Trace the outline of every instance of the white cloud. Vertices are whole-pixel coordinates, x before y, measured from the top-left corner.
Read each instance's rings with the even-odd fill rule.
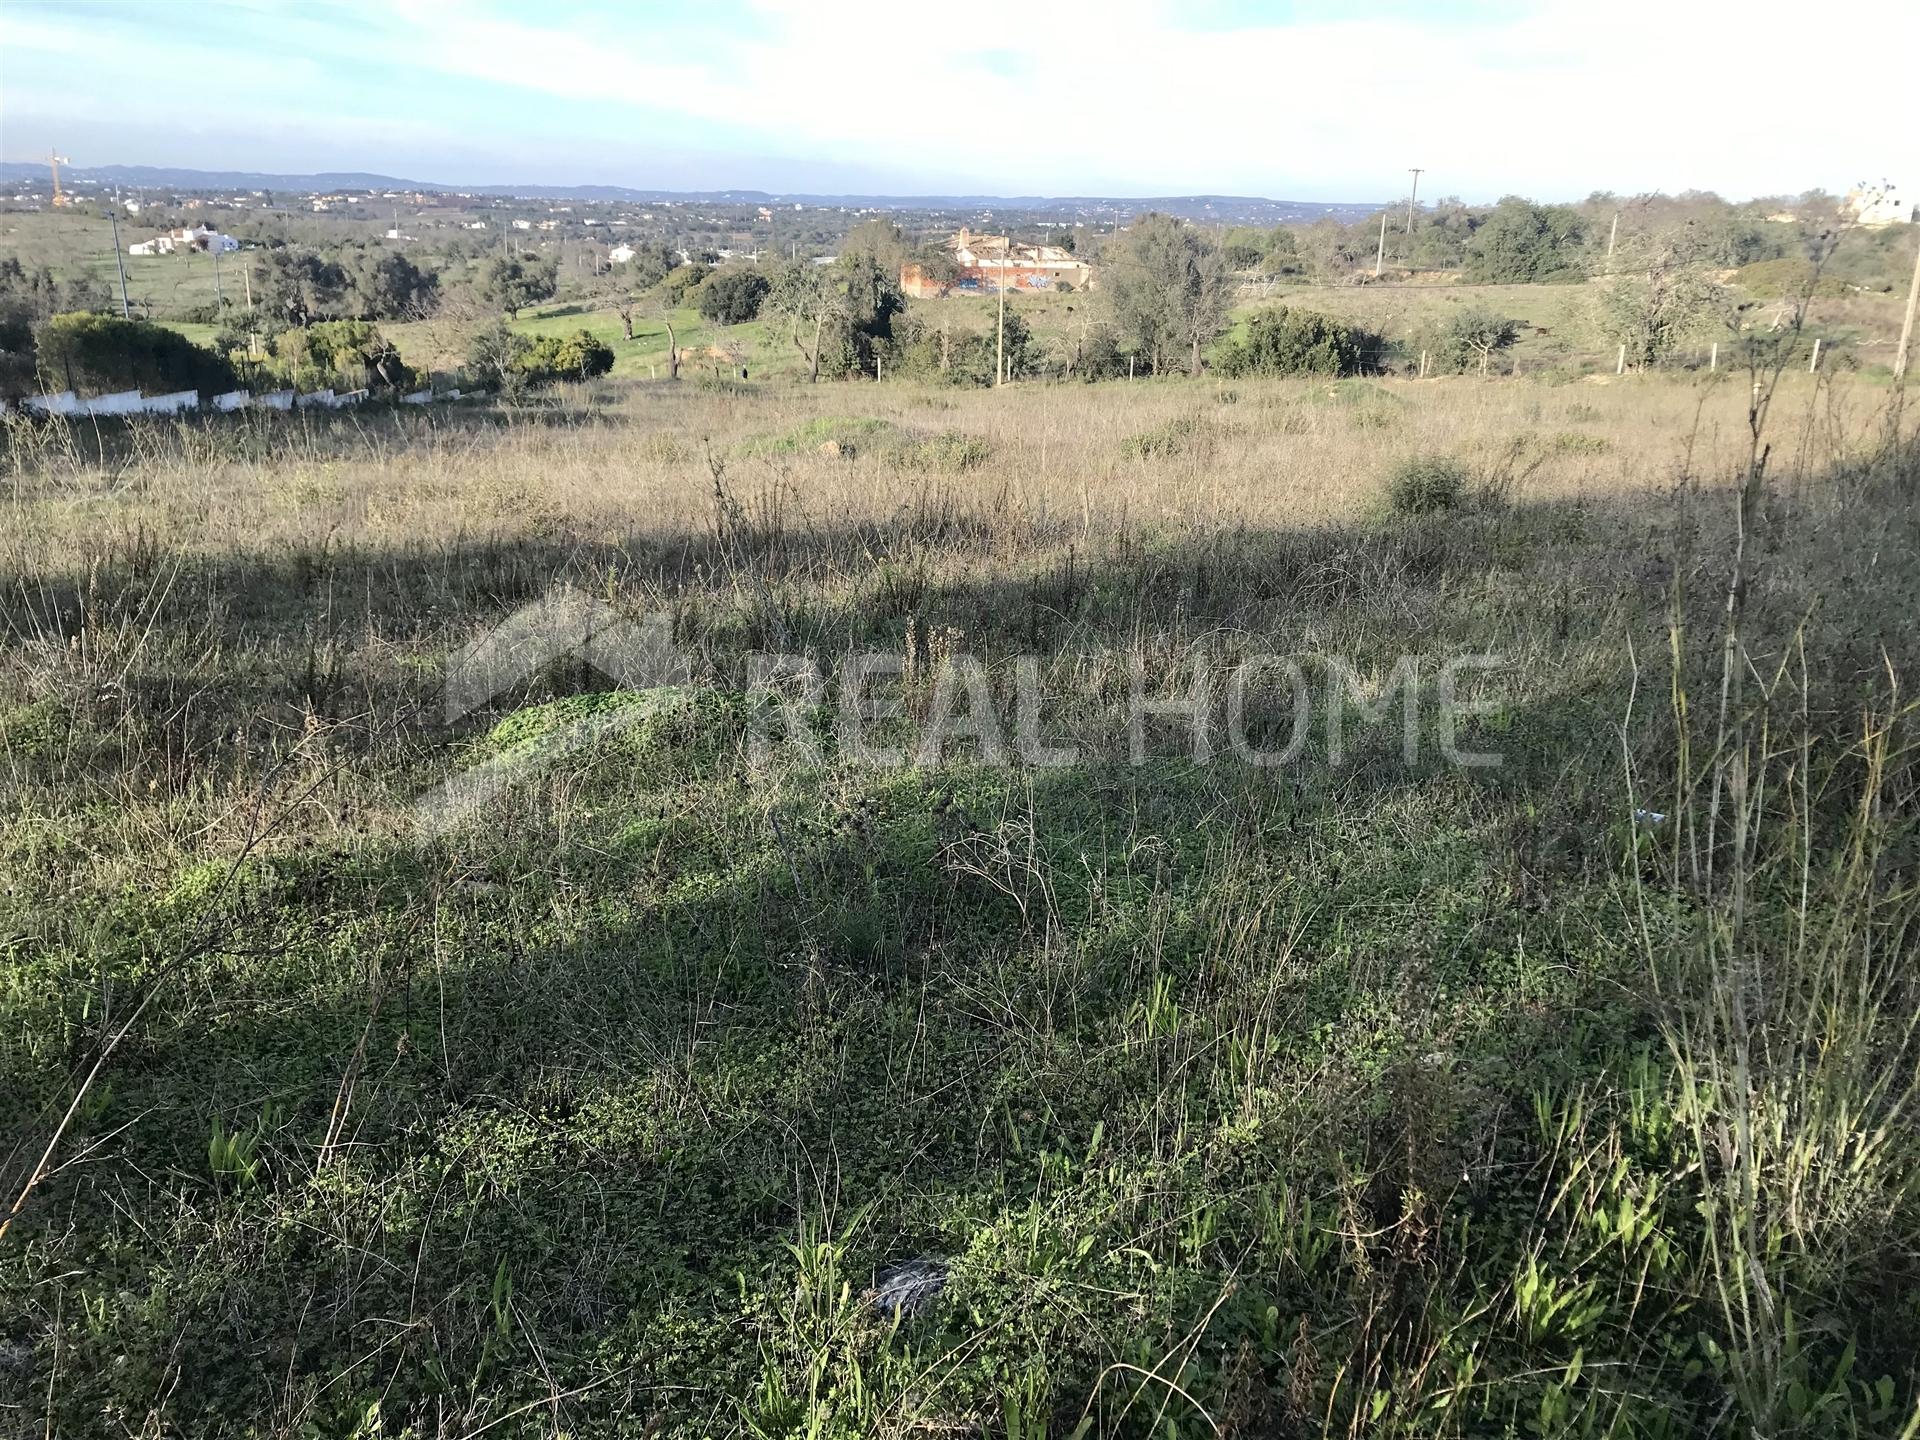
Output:
[[[1739,6],[1690,0],[1619,0],[1605,9],[1557,0],[1499,16],[1369,17],[1358,8],[1334,18],[1206,30],[1183,28],[1177,6],[1140,0],[984,25],[937,6],[757,0],[741,33],[672,29],[644,10],[557,21],[449,12],[424,0],[367,0],[323,31],[307,11],[302,36],[312,65],[371,59],[451,76],[495,93],[444,125],[518,153],[514,95],[530,92],[632,112],[618,134],[583,133],[579,154],[624,157],[619,175],[569,176],[646,183],[649,147],[733,152],[915,177],[928,189],[970,181],[999,192],[1155,192],[1212,190],[1363,198],[1403,193],[1406,165],[1425,165],[1424,194],[1577,196],[1590,189],[1713,188],[1740,195],[1920,174],[1910,75],[1878,74],[1872,57],[1920,54],[1920,9],[1906,0],[1839,0],[1814,19],[1775,0]],[[6,21],[0,37],[50,51],[71,50],[71,26]],[[761,160],[752,175],[715,172],[708,184],[779,184]],[[378,153],[361,145],[340,164],[380,169]],[[270,77],[279,62],[255,56],[253,66]]]

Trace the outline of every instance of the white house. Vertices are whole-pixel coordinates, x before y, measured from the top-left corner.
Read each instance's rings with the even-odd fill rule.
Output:
[[[1857,224],[1868,227],[1912,223],[1916,208],[1912,203],[1905,201],[1892,189],[1870,189],[1857,187],[1848,192],[1843,207]]]
[[[130,254],[141,256],[172,253],[184,250],[200,250],[212,253],[229,253],[240,249],[240,241],[204,225],[175,229],[144,242],[137,242],[128,246]]]
[[[623,264],[632,261],[637,253],[636,249],[630,245],[624,243],[613,248],[609,252],[609,260],[614,263]]]

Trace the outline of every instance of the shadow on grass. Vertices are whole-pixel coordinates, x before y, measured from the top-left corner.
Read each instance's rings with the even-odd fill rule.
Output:
[[[42,1280],[7,1280],[33,1361],[22,1394],[45,1395],[53,1318],[64,1317],[60,1403],[77,1416],[164,1400],[177,1426],[234,1433],[254,1417],[349,1416],[379,1397],[395,1423],[455,1409],[480,1422],[562,1391],[571,1427],[635,1416],[768,1418],[822,1372],[844,1388],[856,1359],[868,1392],[950,1424],[974,1424],[1017,1393],[1071,1421],[1115,1361],[1151,1368],[1198,1324],[1206,1340],[1171,1371],[1212,1415],[1241,1407],[1246,1434],[1317,1424],[1333,1403],[1328,1369],[1358,1359],[1385,1378],[1418,1369],[1454,1327],[1500,1328],[1479,1309],[1531,1254],[1550,1157],[1533,1125],[1541,1092],[1616,1091],[1636,1064],[1666,1083],[1617,886],[1632,834],[1617,778],[1629,638],[1659,638],[1662,593],[1689,556],[1622,573],[1658,517],[1588,505],[1370,529],[1227,534],[1022,557],[1026,573],[925,574],[848,604],[803,593],[855,561],[907,566],[928,545],[966,554],[976,522],[923,513],[850,534],[554,540],[216,565],[158,611],[163,626],[222,596],[224,633],[293,635],[320,593],[348,596],[348,629],[452,612],[470,623],[616,562],[683,605],[710,661],[797,632],[843,651],[903,640],[907,625],[959,628],[990,658],[1127,648],[1149,630],[1291,638],[1353,619],[1370,655],[1467,642],[1490,626],[1538,667],[1498,723],[1509,764],[1488,773],[1400,761],[1398,729],[1366,735],[1344,762],[1271,770],[1165,761],[1052,771],[754,768],[727,726],[615,739],[448,840],[285,851],[248,867],[222,951],[163,992],[111,1064],[112,1093],[22,1224]],[[82,950],[36,967],[38,1016],[89,1029],[77,997],[176,938],[192,905],[132,895]],[[933,1316],[895,1331],[861,1314],[857,1292],[879,1266],[925,1252],[951,1261],[949,1292]],[[1913,645],[1903,623],[1853,611],[1820,632],[1839,684],[1879,644]],[[1529,1407],[1568,1345],[1510,1335],[1492,1382]],[[701,582],[731,565],[795,587],[791,613],[726,612]],[[1587,1347],[1593,1366],[1635,1364],[1646,1334],[1682,1322],[1656,1299]],[[1894,1299],[1864,1301],[1862,1374],[1910,1352]],[[259,1137],[255,1176],[213,1173],[214,1125]],[[1644,1398],[1706,1425],[1721,1392],[1693,1378]],[[62,1067],[14,1061],[21,1092],[58,1105]],[[1615,628],[1602,645],[1574,632],[1598,612]]]

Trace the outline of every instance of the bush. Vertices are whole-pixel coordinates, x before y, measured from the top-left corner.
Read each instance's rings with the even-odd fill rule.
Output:
[[[54,314],[39,340],[39,362],[42,373],[54,384],[85,392],[105,393],[135,389],[156,393],[195,389],[207,394],[233,390],[238,380],[228,360],[155,323],[87,313]]]
[[[1128,437],[1122,442],[1122,451],[1129,457],[1142,460],[1163,459],[1183,454],[1200,453],[1208,450],[1211,437],[1205,426],[1204,418],[1198,412],[1189,412],[1174,417],[1154,428]]]
[[[663,303],[672,308],[679,308],[689,303],[689,293],[708,279],[711,272],[708,267],[698,264],[684,264],[676,267],[654,287],[654,293]]]
[[[1753,297],[1766,299],[1797,298],[1812,288],[1814,295],[1823,297],[1844,296],[1849,288],[1837,276],[1823,275],[1815,282],[1813,264],[1802,256],[1758,261],[1739,268],[1732,276],[1732,282]]]
[[[1393,513],[1406,516],[1430,515],[1455,510],[1465,501],[1470,474],[1461,462],[1446,456],[1415,456],[1397,463],[1387,481],[1388,504]]]
[[[511,330],[503,320],[478,330],[469,345],[465,365],[471,384],[512,394],[526,387],[528,380],[521,363],[532,346],[527,337]]]
[[[698,309],[703,318],[716,325],[733,325],[755,320],[771,287],[765,276],[753,270],[736,269],[718,272],[707,279],[699,289]]]
[[[900,463],[914,468],[943,471],[964,471],[982,465],[990,458],[991,448],[984,438],[962,432],[948,430],[931,435],[908,446],[900,455]]]
[[[402,360],[396,347],[371,323],[358,320],[338,320],[315,323],[303,329],[287,329],[274,339],[274,354],[282,363],[275,368],[291,383],[304,390],[332,386],[351,390],[366,387],[393,389],[409,388],[418,380],[414,371]]]
[[[1234,377],[1261,375],[1312,375],[1341,376],[1359,373],[1377,350],[1378,338],[1363,330],[1320,313],[1279,307],[1254,314],[1243,337],[1226,346],[1215,365],[1222,374]]]
[[[1565,206],[1538,206],[1521,197],[1505,197],[1474,230],[1467,243],[1467,277],[1475,284],[1535,283],[1572,283],[1586,278],[1580,249],[1585,231],[1580,214]]]
[[[559,380],[580,381],[606,374],[613,368],[615,357],[612,348],[584,328],[569,336],[543,336],[536,339],[518,356],[515,362],[530,383],[537,385]]]
[[[892,316],[890,336],[871,341],[872,353],[880,358],[889,377],[919,379],[947,385],[985,387],[993,385],[1002,341],[996,323],[984,331],[931,325],[922,313]],[[1005,316],[1004,357],[1010,379],[1034,378],[1042,373],[1048,359],[1022,315],[1010,309]],[[859,354],[856,335],[844,334],[836,345],[830,340],[823,368],[827,373],[849,373],[873,366]]]
[[[1463,373],[1471,369],[1484,374],[1494,356],[1511,347],[1519,336],[1517,323],[1483,306],[1472,305],[1449,317],[1441,327],[1432,347],[1440,364],[1456,373]]]
[[[1075,378],[1089,382],[1123,378],[1130,374],[1129,356],[1121,348],[1115,333],[1108,327],[1100,326],[1089,333],[1074,355],[1070,373]]]

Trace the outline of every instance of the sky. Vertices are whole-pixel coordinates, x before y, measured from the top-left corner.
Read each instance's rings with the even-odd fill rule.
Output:
[[[881,0],[724,0],[682,5],[341,0],[296,4],[251,0],[0,0],[0,159],[29,160],[56,146],[77,165],[128,164],[284,173],[362,170],[447,185],[603,183],[666,189],[1143,196],[1212,193],[1359,202],[1406,195],[1409,166],[1424,166],[1423,197],[1575,199],[1594,191],[1711,189],[1734,199],[1882,181],[1920,189],[1920,114],[1913,63],[1920,50],[1917,0],[1828,0],[1817,7],[1777,0],[1537,0],[1186,0],[957,6]]]

